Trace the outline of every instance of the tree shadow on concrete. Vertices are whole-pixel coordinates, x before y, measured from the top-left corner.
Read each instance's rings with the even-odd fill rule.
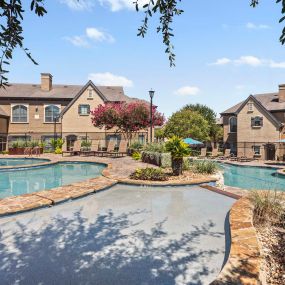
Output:
[[[200,227],[195,227],[189,232],[182,234],[179,239],[164,239],[168,234],[164,229],[165,220],[155,224],[151,229],[143,230],[137,227],[142,221],[134,223],[130,218],[142,213],[139,211],[116,215],[111,211],[105,214],[99,214],[93,222],[84,217],[81,209],[68,218],[58,215],[36,229],[26,224],[18,222],[13,230],[2,230],[0,234],[0,257],[1,263],[0,268],[1,284],[39,284],[43,285],[50,284],[125,284],[139,285],[161,284],[165,285],[184,284],[193,284],[197,285],[204,284],[204,278],[213,273],[213,269],[208,264],[210,258],[217,254],[221,254],[222,249],[202,250],[197,248],[200,238],[204,236],[223,237],[224,233],[213,231],[214,224],[210,220]],[[189,270],[192,266],[191,279],[189,280]]]

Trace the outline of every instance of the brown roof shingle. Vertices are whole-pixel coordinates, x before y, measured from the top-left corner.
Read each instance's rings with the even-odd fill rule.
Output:
[[[279,102],[278,99],[278,93],[267,93],[263,94],[257,94],[253,95],[268,111],[272,111],[285,110],[285,102]],[[241,102],[228,109],[221,113],[222,114],[229,114],[236,113],[245,100]]]

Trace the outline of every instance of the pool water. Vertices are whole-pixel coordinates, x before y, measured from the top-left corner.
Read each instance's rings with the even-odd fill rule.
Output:
[[[238,187],[243,189],[254,190],[278,190],[285,191],[285,176],[279,175],[276,172],[276,168],[255,167],[239,166],[232,165],[226,164],[219,164],[224,172],[224,184],[229,186]]]
[[[100,176],[105,166],[100,164],[79,162],[81,163],[68,163],[60,163],[43,167],[24,169],[26,170],[20,170],[0,171],[0,199],[2,198],[29,193],[36,192],[61,186],[95,177]]]
[[[44,159],[28,158],[0,158],[0,167],[3,166],[11,166],[26,165],[37,164],[46,162],[50,161],[48,159]]]

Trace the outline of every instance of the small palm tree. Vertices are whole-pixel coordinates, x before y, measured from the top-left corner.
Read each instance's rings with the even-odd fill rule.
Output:
[[[168,140],[170,141],[167,141],[165,146],[167,151],[171,153],[172,165],[172,170],[174,175],[178,176],[182,174],[183,168],[183,157],[188,156],[190,153],[190,149],[189,149],[187,144],[180,138],[176,136],[173,136],[173,137]]]

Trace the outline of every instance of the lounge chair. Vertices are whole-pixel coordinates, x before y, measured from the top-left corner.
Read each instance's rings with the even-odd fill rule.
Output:
[[[28,155],[31,156],[32,154],[32,147],[25,147],[24,150],[24,155]]]
[[[118,151],[114,151],[108,152],[108,155],[118,157],[118,156],[122,156],[127,155],[127,151],[128,143],[127,141],[121,141],[119,147]]]
[[[98,150],[99,145],[99,141],[92,141],[91,147],[90,150],[80,150],[79,155],[94,155],[95,157],[95,152],[99,151]]]
[[[207,150],[207,148],[201,148],[201,155],[200,153],[199,158],[206,158]]]
[[[109,141],[108,146],[106,151],[98,151],[98,150],[94,152],[94,156],[96,155],[101,156],[108,155],[108,153],[113,152],[115,147],[115,141],[111,140],[113,141]]]
[[[75,155],[76,153],[80,153],[81,143],[78,139],[77,141],[75,141],[73,146],[71,150],[62,151],[62,156],[66,153],[70,155],[71,156]]]
[[[220,156],[219,159],[221,160],[225,160],[230,158],[231,156],[231,149],[225,149],[224,154],[225,155]]]
[[[218,157],[218,148],[213,148],[212,151],[212,153],[209,157],[209,158],[214,159]]]

